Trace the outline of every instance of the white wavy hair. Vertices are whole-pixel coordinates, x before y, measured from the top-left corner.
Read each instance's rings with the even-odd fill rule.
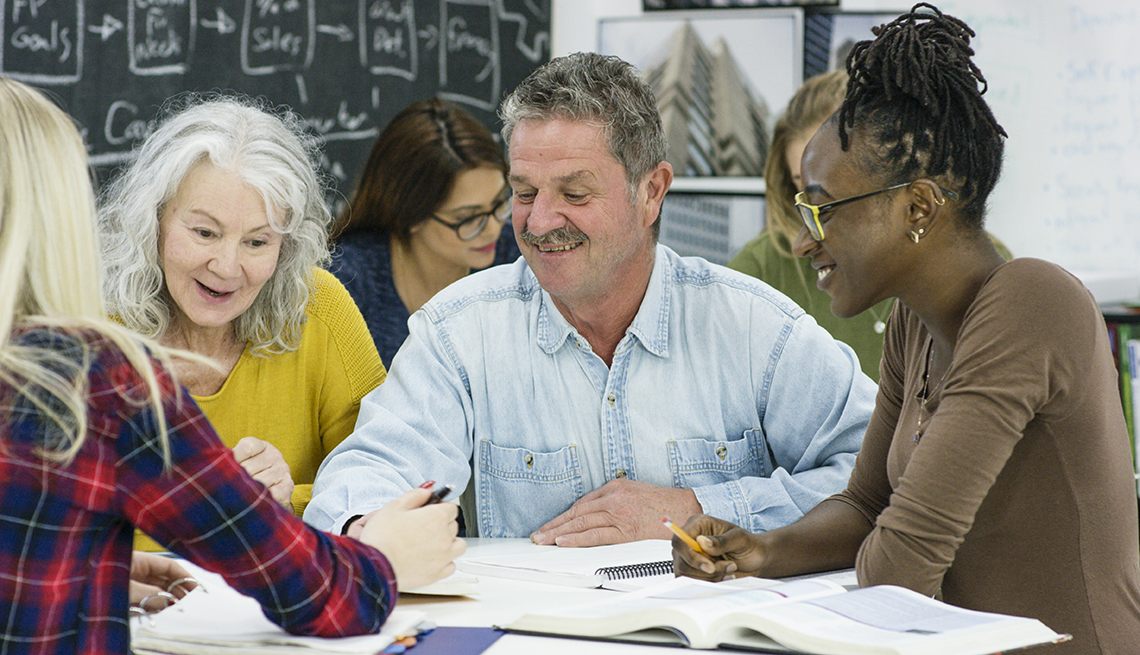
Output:
[[[167,291],[159,257],[159,223],[163,210],[189,172],[202,161],[235,174],[263,197],[271,226],[284,236],[276,269],[250,307],[233,322],[238,340],[250,343],[252,354],[268,355],[297,349],[311,289],[312,269],[329,262],[328,234],[332,218],[324,197],[326,182],[319,168],[320,147],[317,139],[306,133],[302,120],[293,113],[243,96],[186,94],[168,103],[156,130],[136,150],[136,159],[110,184],[103,195],[99,217],[105,269],[104,295],[109,310],[130,328],[150,338],[161,339],[170,327],[174,301]]]

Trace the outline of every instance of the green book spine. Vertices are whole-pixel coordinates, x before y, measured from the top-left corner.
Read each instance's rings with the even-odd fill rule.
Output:
[[[1133,338],[1140,338],[1140,331],[1132,324],[1122,322],[1117,325],[1117,359],[1119,368],[1121,397],[1127,431],[1129,436],[1131,450],[1134,461],[1134,470],[1137,469],[1136,451],[1134,423],[1135,419],[1132,399],[1131,380],[1132,374],[1128,354],[1128,341]]]

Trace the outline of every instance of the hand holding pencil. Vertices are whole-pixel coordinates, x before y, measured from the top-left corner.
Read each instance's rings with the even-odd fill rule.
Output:
[[[745,575],[753,575],[765,559],[764,548],[755,535],[732,523],[701,514],[690,518],[683,529],[675,525],[666,516],[662,522],[676,535],[673,539],[674,572],[679,575],[714,581]]]

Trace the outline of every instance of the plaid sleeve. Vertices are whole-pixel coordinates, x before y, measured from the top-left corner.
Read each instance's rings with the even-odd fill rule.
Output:
[[[224,577],[232,587],[256,599],[269,619],[295,635],[344,636],[377,632],[395,603],[396,583],[390,564],[380,552],[355,540],[319,532],[274,501],[265,487],[248,476],[219,439],[188,393],[174,385],[168,375],[162,374],[160,383],[172,393],[166,394],[165,415],[170,436],[171,468],[165,470],[154,412],[143,406],[123,418],[117,440],[116,489],[122,499],[124,516],[173,552]]]

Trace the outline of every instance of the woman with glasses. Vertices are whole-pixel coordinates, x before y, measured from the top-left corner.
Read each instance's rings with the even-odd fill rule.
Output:
[[[848,59],[849,87],[843,106],[810,140],[801,163],[804,189],[796,201],[803,226],[792,247],[809,260],[836,316],[852,316],[892,296],[898,300],[886,326],[882,373],[876,407],[846,490],[821,503],[791,526],[756,535],[708,516],[695,517],[686,524],[708,557],[674,539],[675,568],[683,574],[716,579],[731,573],[774,577],[855,566],[860,585],[897,584],[961,607],[1036,618],[1073,638],[1050,653],[1133,653],[1140,642],[1140,564],[1133,466],[1113,361],[1102,314],[1080,281],[1054,264],[1034,259],[1003,260],[983,230],[986,202],[999,177],[1005,134],[982,96],[987,84],[971,58],[969,26],[922,3],[910,13],[874,30],[875,40],[856,43]]]
[[[249,473],[268,487],[275,498],[301,514],[311,495],[312,482],[323,458],[353,430],[362,397],[382,382],[386,373],[358,309],[344,287],[322,267],[329,259],[327,236],[332,219],[318,174],[318,148],[299,117],[289,112],[272,112],[241,96],[190,97],[172,105],[151,136],[136,150],[137,158],[108,188],[100,215],[106,272],[106,301],[116,319],[137,332],[161,343],[212,358],[218,366],[184,363],[178,371],[180,380]],[[153,543],[140,541],[140,548],[154,548]]]
[[[411,105],[395,116],[376,140],[355,194],[339,220],[331,270],[344,284],[362,311],[381,357],[388,366],[408,334],[407,319],[438,291],[475,270],[513,261],[520,255],[512,230],[503,226],[509,218],[511,195],[506,180],[507,165],[501,149],[487,129],[456,105],[436,98]]]

